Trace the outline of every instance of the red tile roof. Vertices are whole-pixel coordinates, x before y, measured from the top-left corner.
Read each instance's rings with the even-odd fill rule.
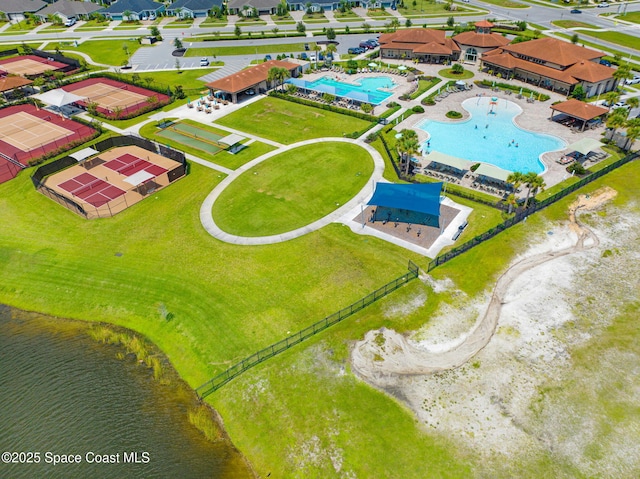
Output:
[[[609,112],[607,109],[594,105],[586,103],[576,99],[571,99],[564,102],[551,105],[551,109],[570,115],[570,116],[584,120],[591,120]]]
[[[450,38],[446,37],[444,31],[428,29],[409,29],[399,31],[394,33],[384,34],[380,37],[380,49],[407,50],[416,53],[446,55],[450,55],[455,51],[460,51],[458,45]]]
[[[291,62],[276,60],[270,60],[268,61],[206,84],[207,88],[221,90],[230,93],[237,93],[247,89],[267,80],[269,69],[274,67],[285,68],[290,71],[295,70],[299,65]]]
[[[512,52],[513,53],[538,59],[548,63],[552,63],[566,67],[574,64],[582,60],[587,60],[591,61],[603,57],[605,53],[587,48],[564,41],[559,40],[552,38],[542,38],[510,45],[503,47],[504,51]]]
[[[494,24],[486,20],[482,20],[475,23],[475,27],[487,28],[491,28],[495,26]]]
[[[1,78],[0,79],[0,92],[10,91],[16,88],[31,84],[33,83],[33,81],[19,76],[6,76]]]
[[[461,45],[466,45],[483,48],[497,48],[508,44],[511,41],[507,38],[495,33],[487,33],[483,34],[469,31],[470,32],[464,32],[452,37],[455,42]]]

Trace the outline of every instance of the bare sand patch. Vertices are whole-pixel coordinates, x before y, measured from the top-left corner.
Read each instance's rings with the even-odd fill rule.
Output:
[[[525,463],[533,458],[548,455],[589,475],[604,477],[632,477],[640,468],[640,452],[636,446],[640,437],[640,418],[628,419],[622,427],[614,427],[596,400],[605,391],[622,404],[638,404],[639,380],[625,381],[624,377],[638,377],[640,358],[629,352],[606,350],[596,368],[576,368],[570,350],[585,344],[615,319],[619,306],[636,301],[640,283],[639,251],[640,219],[608,208],[606,214],[587,214],[606,204],[617,193],[609,188],[603,188],[590,195],[581,195],[569,208],[570,221],[550,228],[544,241],[530,248],[500,277],[492,294],[470,300],[460,296],[460,306],[446,306],[419,331],[408,337],[386,329],[371,331],[352,350],[352,367],[359,377],[405,402],[415,413],[421,422],[436,432],[459,440],[461,444],[487,458],[487,468],[509,469],[509,464]],[[580,224],[575,214],[589,222],[590,228]]]

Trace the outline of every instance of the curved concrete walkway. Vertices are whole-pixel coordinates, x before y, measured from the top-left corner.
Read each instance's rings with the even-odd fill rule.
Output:
[[[333,222],[339,221],[343,215],[361,203],[373,193],[375,182],[380,181],[384,170],[384,160],[377,150],[360,140],[327,137],[302,141],[270,152],[248,163],[237,169],[213,189],[202,204],[200,211],[200,219],[203,226],[212,236],[224,242],[240,245],[258,245],[273,244],[294,239],[317,230]],[[276,235],[257,237],[246,237],[229,234],[220,229],[215,223],[212,216],[212,206],[223,191],[239,176],[258,164],[275,156],[295,148],[318,143],[319,142],[339,142],[355,144],[362,147],[368,151],[374,160],[374,170],[367,184],[348,202],[322,218],[310,224],[288,232]]]

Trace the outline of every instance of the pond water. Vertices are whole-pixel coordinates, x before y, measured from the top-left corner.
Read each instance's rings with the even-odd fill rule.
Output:
[[[0,452],[40,452],[40,463],[26,464],[0,463],[0,477],[22,478],[47,477],[83,478],[91,477],[112,478],[134,477],[209,478],[249,478],[253,477],[241,454],[227,441],[211,442],[188,421],[188,411],[198,405],[193,394],[177,377],[171,377],[171,385],[162,385],[153,378],[151,371],[130,357],[118,360],[115,355],[123,348],[98,343],[87,335],[88,326],[81,322],[60,320],[17,311],[0,305],[0,402],[2,409],[0,416]],[[45,457],[53,459],[53,454],[80,455],[80,464],[46,464]],[[92,454],[109,456],[118,463],[89,463],[95,459]]]

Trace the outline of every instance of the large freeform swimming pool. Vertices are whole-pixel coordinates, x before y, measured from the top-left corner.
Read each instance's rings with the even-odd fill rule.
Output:
[[[393,94],[390,90],[397,86],[390,77],[384,76],[380,76],[368,78],[361,78],[355,83],[350,83],[339,81],[329,76],[325,76],[311,82],[297,79],[289,79],[286,83],[291,83],[297,86],[322,93],[327,93],[346,98],[351,98],[360,101],[377,105],[383,102]]]
[[[549,135],[531,132],[518,127],[513,120],[523,110],[516,104],[508,100],[482,96],[465,100],[461,105],[472,115],[468,121],[454,123],[444,123],[426,119],[418,124],[417,128],[427,132],[431,136],[422,145],[423,152],[436,151],[475,162],[485,162],[509,171],[542,173],[546,169],[540,157],[544,152],[560,150],[565,147],[565,142],[559,138]]]

